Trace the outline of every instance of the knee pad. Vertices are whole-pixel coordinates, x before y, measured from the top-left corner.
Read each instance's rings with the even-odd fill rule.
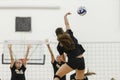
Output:
[[[61,79],[61,77],[57,75],[54,75],[54,79],[55,78]]]

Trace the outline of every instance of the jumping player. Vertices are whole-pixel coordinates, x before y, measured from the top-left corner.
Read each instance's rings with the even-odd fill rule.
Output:
[[[55,80],[59,80],[65,75],[70,72],[74,70],[76,70],[76,80],[85,80],[84,75],[85,68],[85,64],[83,54],[85,51],[81,44],[79,44],[77,39],[74,37],[73,32],[70,28],[69,22],[68,21],[67,16],[71,14],[71,12],[70,14],[69,12],[65,14],[64,19],[66,28],[66,32],[64,32],[62,28],[57,28],[56,31],[57,40],[59,41],[57,48],[58,51],[60,55],[64,55],[64,51],[67,55],[68,57],[68,62],[67,62],[60,67],[58,71],[57,71],[55,76],[54,79]]]
[[[10,68],[11,70],[11,80],[26,80],[25,77],[25,73],[27,61],[27,56],[28,58],[29,51],[31,47],[31,45],[28,45],[27,47],[27,51],[25,56],[24,59],[19,59],[15,60],[13,56],[12,45],[13,44],[9,44],[8,47],[11,60]]]

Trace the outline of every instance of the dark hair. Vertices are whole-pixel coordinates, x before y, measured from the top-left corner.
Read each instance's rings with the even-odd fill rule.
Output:
[[[63,29],[59,27],[60,28],[57,28],[55,32],[56,34],[57,35],[65,33],[64,32],[64,30]]]
[[[63,48],[65,48],[65,49],[70,51],[71,50],[75,49],[75,45],[74,42],[68,33],[64,32],[63,34],[59,34],[57,37],[58,41],[62,44]]]

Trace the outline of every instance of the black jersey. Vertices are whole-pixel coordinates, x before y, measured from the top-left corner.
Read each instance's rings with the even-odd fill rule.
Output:
[[[60,66],[64,64],[66,62],[63,62],[59,63],[55,60],[52,64],[54,71],[54,75],[55,75],[57,71],[60,67]],[[62,80],[66,80],[66,76],[64,76],[60,79]]]
[[[81,44],[79,44],[77,39],[75,38],[71,29],[70,29],[68,30],[67,31],[67,32],[70,36],[74,42],[75,46],[75,49],[73,50],[67,51],[69,50],[64,49],[61,45],[60,47],[60,43],[58,43],[57,49],[60,55],[61,55],[65,52],[67,55],[67,56],[71,58],[72,56],[72,58],[84,53],[85,51]]]
[[[14,63],[13,67],[10,67],[12,75],[11,76],[11,80],[26,80],[25,77],[25,71],[26,69],[24,65],[22,65],[20,69],[16,69],[15,65]]]

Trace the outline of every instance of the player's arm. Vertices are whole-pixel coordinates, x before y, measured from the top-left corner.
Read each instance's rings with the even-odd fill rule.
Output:
[[[52,64],[55,60],[52,49],[51,50],[50,44],[46,44],[48,49],[50,53],[51,59]]]
[[[70,26],[67,16],[72,14],[69,12],[65,14],[64,17],[64,21],[66,28],[66,30],[70,29]]]
[[[12,44],[8,44],[9,53],[11,61],[10,67],[13,67],[14,63],[14,60],[12,48]]]
[[[29,52],[32,46],[30,44],[29,46],[28,44],[27,49],[24,59],[22,61],[24,66],[26,67],[27,62],[28,58],[27,60],[29,53]]]
[[[66,62],[66,56],[67,55],[63,54],[61,55],[60,55],[62,59],[63,62]]]

